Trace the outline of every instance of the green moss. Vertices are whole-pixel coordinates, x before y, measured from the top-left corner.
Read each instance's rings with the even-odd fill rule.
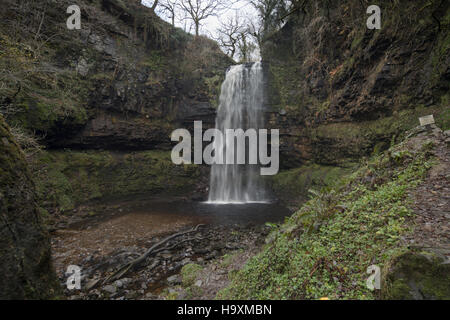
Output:
[[[194,165],[175,166],[171,161],[170,152],[158,151],[148,151],[124,154],[104,151],[88,151],[84,152],[65,150],[67,151],[53,151],[41,153],[34,165],[38,176],[37,183],[38,194],[47,208],[57,208],[62,211],[71,209],[75,206],[96,199],[105,199],[144,194],[156,194],[179,195],[188,193],[200,175],[200,169]]]
[[[48,63],[32,49],[36,45],[27,43],[23,38],[20,42],[14,41],[3,33],[0,33],[0,41],[1,45],[0,54],[0,69],[2,73],[0,80],[7,85],[3,92],[5,97],[15,97],[9,106],[15,112],[6,114],[10,123],[18,123],[25,128],[46,133],[59,130],[58,125],[81,125],[87,122],[87,113],[85,108],[90,86],[88,81],[80,78],[74,70],[62,70],[55,68],[50,72],[40,64]],[[39,49],[40,53],[45,52],[48,56],[47,45]],[[8,74],[14,74],[14,77],[8,77]]]
[[[221,85],[224,79],[224,76],[220,75],[213,75],[215,76],[203,78],[206,84],[207,90],[211,104],[215,107],[217,108],[219,103],[219,94],[220,96]]]
[[[45,87],[39,80],[31,84],[33,90],[27,93],[19,94],[15,103],[18,110],[16,114],[11,117],[10,121],[14,123],[18,123],[25,128],[33,130],[52,134],[60,130],[59,126],[80,126],[86,123],[88,119],[88,112],[85,107],[86,101],[86,92],[84,92],[86,84],[82,81],[79,83],[72,75],[66,75],[59,78],[60,86],[56,85],[50,88]]]
[[[185,289],[186,296],[185,296],[187,300],[191,299],[194,299],[202,295],[203,291],[203,289],[197,286],[193,285]]]
[[[347,168],[328,166],[322,166],[317,164],[315,165],[307,165],[302,167],[281,172],[271,178],[270,184],[276,196],[285,202],[295,204],[303,201],[307,198],[309,188],[319,188],[332,185],[344,175],[349,173],[351,169]]]
[[[11,134],[9,128],[6,124],[2,115],[0,115],[0,207],[1,213],[0,230],[2,230],[0,237],[0,272],[3,276],[0,286],[0,299],[49,299],[58,292],[58,285],[55,273],[52,268],[49,239],[41,219],[41,214],[46,213],[37,205],[34,182],[23,153]]]
[[[357,49],[357,48],[361,43],[364,38],[364,33],[360,33],[360,34],[355,35],[351,44],[351,49],[353,50]]]
[[[142,65],[148,67],[152,71],[162,71],[167,65],[166,54],[162,52],[158,51],[151,51],[150,53],[146,55],[145,59],[141,62]]]
[[[445,131],[450,129],[450,107],[449,109],[450,103],[450,94],[447,93],[441,97],[441,104],[443,108],[442,111],[438,117],[435,117],[436,124],[443,130]]]
[[[222,258],[220,264],[220,265],[222,268],[226,268],[230,266],[238,255],[242,254],[243,250],[241,249],[240,248],[237,252],[225,254]]]
[[[9,131],[9,128],[6,124],[2,115],[0,115],[0,164],[1,162],[0,171],[1,177],[0,186],[2,190],[8,188],[16,183],[16,179],[24,179],[28,185],[31,180],[31,175],[25,162],[23,153],[18,145],[14,140]],[[0,200],[4,200],[1,195]],[[8,204],[4,207],[7,208]]]
[[[281,109],[282,108],[289,112],[293,117],[299,112],[299,108],[298,104],[307,105],[311,101],[305,101],[304,99],[300,99],[300,93],[296,85],[298,82],[297,78],[298,74],[298,71],[295,63],[289,64],[277,64],[274,63],[270,64],[271,82],[271,91],[269,94],[269,99],[274,99],[278,101],[271,101],[275,108]],[[308,99],[313,98],[310,96],[306,97],[302,97]]]
[[[378,142],[374,147],[372,154],[373,155],[377,155],[381,153],[383,151],[387,149],[388,145],[387,143],[382,141],[383,142]]]
[[[231,281],[236,277],[239,271],[240,270],[230,270],[228,273],[228,279]]]
[[[165,298],[165,300],[177,300],[178,298],[179,293],[175,291],[173,292],[168,292],[168,290],[167,290],[162,294]]]
[[[112,73],[96,73],[98,74],[93,74],[91,77],[92,80],[97,81],[110,81],[114,80],[114,74]]]
[[[399,297],[408,298],[412,298],[410,293],[410,289],[408,285],[405,280],[401,279],[399,279],[392,284],[390,289],[390,293],[388,296],[384,296],[388,299],[392,300],[397,300],[402,299]]]

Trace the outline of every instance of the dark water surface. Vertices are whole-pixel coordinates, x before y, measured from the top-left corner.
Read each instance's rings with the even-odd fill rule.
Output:
[[[214,204],[203,202],[162,202],[158,203],[153,203],[151,210],[141,212],[151,216],[152,211],[166,212],[166,214],[174,214],[191,218],[198,218],[206,223],[223,225],[236,224],[246,224],[250,223],[257,224],[263,224],[266,222],[281,222],[287,216],[291,214],[287,208],[275,203],[258,203],[236,204]]]
[[[122,230],[128,225],[127,231],[132,232],[136,229],[140,229],[146,226],[145,230],[160,231],[168,226],[201,224],[222,225],[231,225],[235,224],[242,225],[252,224],[256,225],[271,222],[275,223],[283,221],[285,217],[292,214],[287,208],[276,203],[215,204],[204,202],[197,202],[178,199],[156,199],[134,199],[129,201],[111,202],[109,208],[105,208],[103,214],[78,222],[72,223],[68,229],[83,229],[104,224],[108,222],[117,224]]]

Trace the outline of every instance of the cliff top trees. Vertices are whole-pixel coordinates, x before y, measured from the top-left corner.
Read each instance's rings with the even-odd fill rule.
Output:
[[[262,23],[257,23],[249,17],[254,15],[255,9],[249,13],[241,10],[245,7],[251,7],[257,5],[248,0],[239,1],[235,0],[160,0],[157,2],[149,0],[142,1],[147,7],[157,7],[156,11],[169,20],[174,26],[177,22],[185,24],[184,28],[187,33],[193,28],[196,36],[200,36],[200,28],[210,17],[217,17],[220,12],[221,16],[218,20],[219,27],[215,30],[205,30],[209,35],[219,43],[225,53],[234,60],[237,55],[240,62],[247,62],[251,61],[261,41],[262,27]],[[210,27],[216,23],[209,20],[208,24]],[[234,15],[229,14],[234,11]]]
[[[229,19],[221,22],[220,26],[217,30],[218,36],[216,40],[218,41],[220,45],[229,57],[233,59],[238,49],[238,44],[241,32],[243,32],[244,28],[242,24],[238,15],[235,16],[227,18]]]
[[[258,47],[259,41],[257,36],[254,36],[257,32],[253,22],[249,19],[245,19],[237,13],[234,17],[230,17],[226,20],[222,22],[217,30],[218,35],[216,39],[228,56],[234,59],[236,55],[239,57],[239,61],[244,63],[252,61],[253,55]]]
[[[175,25],[175,19],[177,15],[183,16],[182,20],[191,20],[195,29],[195,35],[198,36],[202,22],[210,17],[217,16],[219,12],[232,6],[235,1],[223,0],[157,0],[153,1],[147,0],[143,0],[142,3],[154,11],[159,7],[160,8],[159,12],[166,14],[171,20],[172,25]]]
[[[210,17],[215,16],[221,11],[232,5],[233,1],[221,0],[179,0],[180,7],[187,13],[189,18],[193,21],[195,28],[195,35],[198,36],[201,22]]]

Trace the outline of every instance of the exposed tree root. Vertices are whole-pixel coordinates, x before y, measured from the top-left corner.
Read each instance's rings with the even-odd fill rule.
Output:
[[[103,283],[104,284],[110,281],[114,281],[121,278],[129,271],[134,268],[138,266],[143,262],[151,255],[165,250],[169,250],[174,248],[182,243],[194,240],[197,238],[190,238],[177,243],[170,247],[159,248],[163,245],[169,241],[184,235],[192,233],[197,232],[200,227],[204,225],[201,224],[189,230],[173,234],[167,237],[159,242],[155,244],[150,248],[143,254],[137,258],[130,262],[122,266],[115,272],[104,280]]]

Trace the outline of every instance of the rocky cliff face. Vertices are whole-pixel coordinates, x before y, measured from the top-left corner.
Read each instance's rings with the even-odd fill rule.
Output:
[[[82,1],[78,3],[82,11],[81,30],[68,30],[66,26],[66,8],[73,3],[69,1],[19,1],[7,0],[2,11],[2,20],[7,23],[12,18],[11,25],[17,24],[14,33],[2,28],[1,38],[5,48],[5,69],[13,68],[30,73],[9,83],[9,89],[2,102],[4,108],[16,110],[10,117],[12,122],[17,122],[45,136],[46,144],[52,147],[65,147],[140,150],[169,147],[169,137],[172,130],[186,124],[192,118],[205,120],[211,126],[214,122],[217,91],[226,69],[231,63],[219,49],[216,43],[205,38],[195,38],[171,26],[160,19],[149,9],[140,5],[140,1],[127,1],[126,6],[121,0]]]
[[[49,238],[41,221],[36,200],[34,184],[21,150],[9,132],[9,128],[5,123],[3,118],[0,114],[0,171],[1,175],[0,186],[0,270],[1,274],[0,283],[0,299],[42,299],[52,297],[58,292],[55,274],[51,264],[50,245]]]
[[[285,160],[280,162],[288,168],[297,167],[309,161],[327,165],[345,166],[361,157],[387,148],[393,137],[418,124],[417,117],[432,113],[444,131],[449,125],[449,87],[450,83],[449,36],[450,10],[446,1],[431,1],[426,4],[418,2],[404,1],[380,5],[382,13],[382,30],[370,30],[366,27],[367,5],[359,1],[348,0],[339,2],[321,1],[304,1],[295,8],[281,29],[268,37],[262,50],[263,59],[268,67],[270,105],[273,113],[269,115],[272,125],[281,129],[282,139],[281,150]]]
[[[67,1],[37,0],[30,1],[4,0],[3,10],[0,14],[2,24],[0,29],[1,81],[4,85],[0,92],[0,108],[9,123],[35,133],[49,150],[32,163],[40,182],[37,184],[39,197],[64,211],[87,200],[109,197],[113,191],[109,180],[122,181],[120,190],[114,189],[122,196],[171,192],[175,196],[189,196],[193,189],[187,191],[179,186],[182,180],[187,185],[196,185],[204,191],[204,179],[209,170],[196,170],[189,178],[184,169],[175,170],[167,153],[171,148],[170,133],[177,128],[193,129],[193,120],[202,120],[204,130],[214,126],[216,107],[221,83],[227,69],[233,62],[224,55],[215,42],[203,37],[194,37],[166,23],[137,0],[124,2],[119,0],[88,0],[76,2],[81,9],[81,30],[69,30],[66,25],[68,7],[74,3]],[[129,159],[137,159],[139,170],[135,169]],[[56,151],[63,148],[68,149],[64,156]],[[136,179],[123,179],[123,174],[136,177]],[[100,149],[106,152],[82,152]],[[78,181],[83,181],[81,189]],[[69,190],[81,190],[74,193]]]
[[[273,178],[273,188],[280,198],[290,201],[296,198],[303,199],[309,186],[318,187],[323,186],[350,168],[363,157],[379,153],[401,138],[404,132],[418,125],[418,117],[433,114],[439,126],[445,130],[450,126],[449,101],[450,73],[449,36],[450,10],[447,2],[438,0],[426,3],[403,1],[381,4],[381,30],[369,30],[366,25],[368,5],[358,0],[336,1],[306,1],[298,2],[280,29],[267,36],[262,48],[262,54],[267,76],[268,120],[271,127],[280,129],[280,164],[287,172]],[[285,193],[286,185],[292,185],[285,177],[294,176],[305,182],[299,192]],[[335,168],[330,176],[330,166]]]

